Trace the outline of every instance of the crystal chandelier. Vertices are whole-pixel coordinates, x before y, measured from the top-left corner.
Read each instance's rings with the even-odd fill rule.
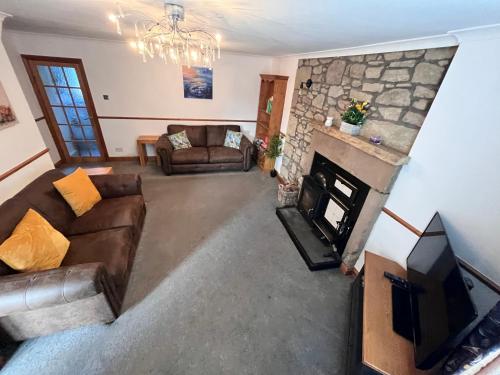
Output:
[[[123,12],[122,7],[118,4],[116,13],[109,15],[110,21],[114,23],[118,34],[122,35],[121,22],[134,21],[135,38],[129,42],[131,47],[141,55],[144,62],[157,57],[167,63],[172,63],[189,66],[193,65],[211,68],[216,58],[220,60],[220,48],[221,38],[220,34],[212,34],[204,30],[183,28],[181,25],[184,20],[184,7],[180,5],[164,2],[164,15],[159,19],[153,19],[138,11]]]

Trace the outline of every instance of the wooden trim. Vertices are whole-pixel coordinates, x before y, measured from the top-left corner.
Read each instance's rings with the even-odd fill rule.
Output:
[[[45,120],[45,116],[43,116],[33,119],[36,121],[34,122],[38,122],[44,120]]]
[[[52,136],[54,140],[61,159],[66,162],[104,161],[108,159],[108,153],[98,118],[82,59],[78,58],[68,58],[32,55],[26,55],[22,54],[21,56],[31,82],[33,88],[36,95]],[[61,135],[57,127],[56,121],[49,102],[38,81],[35,71],[35,67],[38,62],[57,65],[66,65],[74,67],[77,73],[85,100],[87,109],[95,132],[96,141],[99,147],[102,152],[102,156],[98,158],[88,157],[72,157],[68,154]]]
[[[256,123],[256,120],[249,120],[227,119],[210,119],[188,118],[161,117],[152,117],[130,116],[102,116],[98,115],[97,118],[100,119],[126,120],[142,120],[165,121],[182,121],[205,122],[231,122]]]
[[[139,162],[139,156],[110,156],[109,158],[108,156],[108,161],[116,162],[117,161],[134,161]],[[156,156],[147,156],[147,161],[156,161]]]
[[[500,293],[500,285],[498,284],[493,280],[489,278],[471,265],[458,256],[456,256],[460,265],[464,268],[470,273],[472,274],[479,279],[490,288],[496,292],[496,293]]]
[[[49,61],[63,63],[77,64],[82,62],[82,59],[78,58],[71,58],[59,57],[47,56],[35,55],[21,54],[22,58],[25,59],[36,61]]]
[[[39,158],[50,151],[47,147],[45,149],[34,155],[28,159],[20,163],[14,167],[0,175],[0,181],[2,181],[8,177],[15,173],[24,167],[28,165]]]
[[[102,156],[104,160],[108,160],[109,156],[104,138],[99,121],[94,102],[85,70],[83,62],[81,59],[76,59],[80,62],[76,64],[81,72],[81,74],[84,82],[80,82],[84,89],[82,91],[85,96],[85,91],[88,95],[88,99],[87,107],[90,113],[90,117],[94,119],[94,129],[97,133],[96,135],[96,139],[101,145],[102,150],[104,154]]]
[[[280,80],[288,81],[289,77],[287,76],[280,75],[264,74],[260,74],[261,79],[269,81]]]
[[[413,226],[400,217],[396,214],[387,208],[385,207],[381,210],[385,213],[399,223],[416,235],[419,237],[421,237],[423,233]]]
[[[62,159],[54,163],[54,166],[57,168],[63,165],[64,163]]]
[[[40,90],[39,86],[37,82],[30,63],[31,60],[38,60],[37,56],[27,55],[21,55],[22,59],[33,89],[38,100],[41,109],[45,118],[50,119],[52,114],[50,113],[44,100],[44,94]],[[51,124],[51,120],[47,121],[49,130],[55,143],[57,149],[60,157],[62,160],[67,161],[66,153],[61,144],[61,137]]]
[[[139,160],[139,156],[110,156],[109,158],[108,156],[108,161],[137,161]]]

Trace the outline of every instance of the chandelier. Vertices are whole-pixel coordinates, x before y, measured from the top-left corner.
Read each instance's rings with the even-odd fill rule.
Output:
[[[216,58],[220,60],[220,49],[221,37],[218,33],[214,35],[202,29],[190,29],[182,27],[185,15],[184,6],[165,2],[163,16],[159,19],[153,19],[138,11],[124,12],[118,3],[117,12],[108,16],[110,21],[116,25],[116,32],[122,36],[122,29],[121,22],[133,21],[135,37],[129,43],[132,48],[138,52],[144,62],[158,57],[165,62],[189,66],[193,65],[211,68]]]

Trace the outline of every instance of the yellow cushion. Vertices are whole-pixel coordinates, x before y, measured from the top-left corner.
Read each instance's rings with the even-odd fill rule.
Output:
[[[78,167],[73,173],[59,180],[53,182],[53,184],[66,201],[71,207],[77,216],[81,216],[88,211],[98,202],[102,199],[100,194],[84,170]]]
[[[5,240],[0,246],[0,260],[1,260],[15,270],[24,272],[45,270],[59,267],[69,247],[70,243],[63,234],[54,229],[41,215],[32,209],[29,209],[21,221],[18,223],[10,237]]]

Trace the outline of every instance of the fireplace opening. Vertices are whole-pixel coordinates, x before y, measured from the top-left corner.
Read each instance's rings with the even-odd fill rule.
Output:
[[[298,202],[299,211],[310,225],[320,240],[335,247],[337,252],[342,255],[346,245],[369,191],[369,186],[322,155],[316,152],[314,156],[310,174],[305,176]]]
[[[315,152],[311,169],[309,175],[304,176],[297,207],[289,208],[278,208],[277,213],[294,243],[311,270],[338,267],[341,262],[341,257],[357,220],[370,189],[369,186],[322,155]]]

